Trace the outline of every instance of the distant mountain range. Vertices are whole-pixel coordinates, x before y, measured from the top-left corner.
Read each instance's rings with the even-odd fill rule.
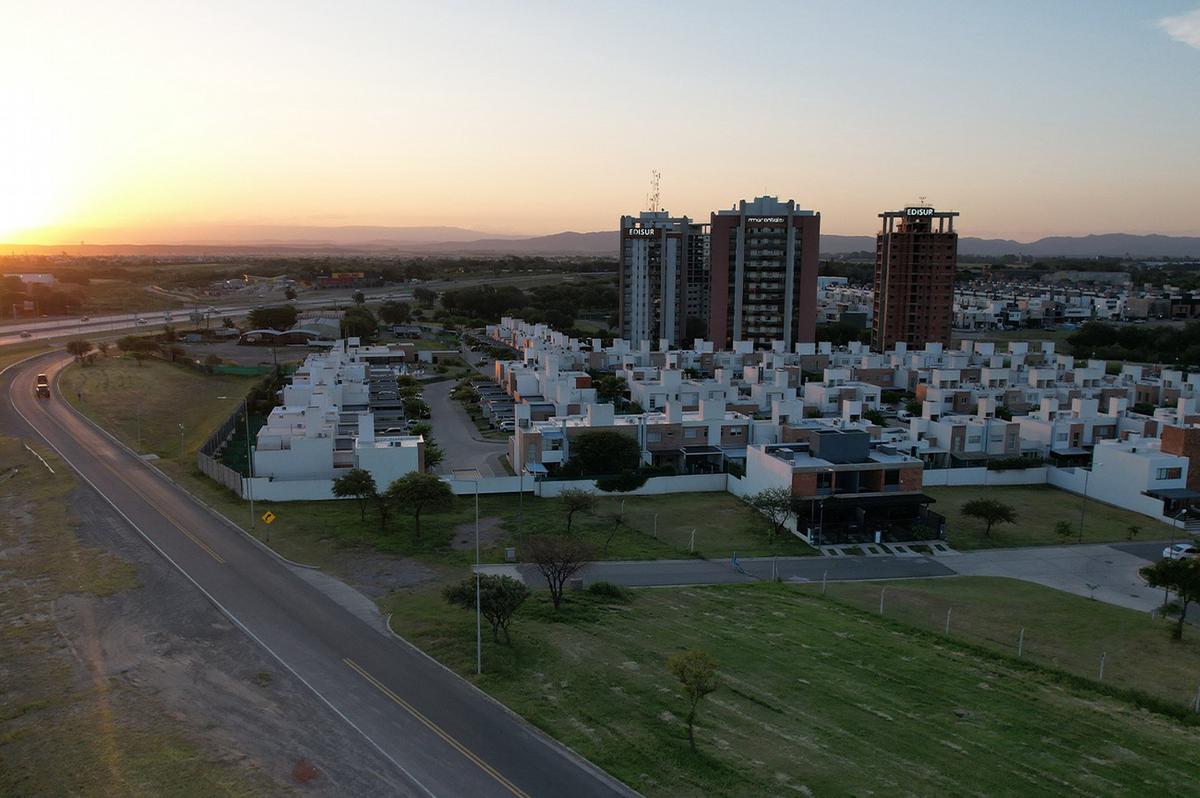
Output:
[[[1153,235],[1136,235],[1115,233],[1075,237],[1065,236],[1046,237],[1032,242],[1018,242],[1013,240],[966,237],[960,239],[959,250],[961,255],[996,256],[1019,254],[1037,257],[1200,257],[1200,237]],[[547,236],[502,240],[494,238],[456,243],[441,243],[430,245],[429,250],[498,254],[534,254],[615,255],[618,249],[619,231],[586,233],[561,233]],[[875,236],[848,236],[821,235],[821,253],[835,255],[875,250]]]
[[[115,230],[89,231],[81,243],[46,246],[0,244],[0,252],[66,252],[78,254],[261,254],[273,252],[368,253],[575,256],[616,256],[619,238],[618,231],[566,232],[543,236],[497,235],[465,228],[437,226],[421,227],[352,226],[229,225],[171,229],[155,236],[159,241],[141,244],[107,243],[133,239],[131,234]],[[1081,236],[1051,236],[1031,242],[965,237],[959,240],[960,255],[991,256],[1018,254],[1036,257],[1200,257],[1200,237],[1112,233]],[[875,236],[848,236],[827,234],[821,236],[821,254],[835,255],[874,250]]]

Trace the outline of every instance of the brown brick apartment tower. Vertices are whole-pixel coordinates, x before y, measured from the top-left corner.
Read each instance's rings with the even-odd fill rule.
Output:
[[[815,337],[817,274],[819,263],[820,214],[816,211],[799,209],[794,201],[781,202],[776,197],[762,196],[750,201],[741,200],[733,209],[712,212],[710,228],[710,294],[708,320],[708,338],[719,348],[729,348],[734,340],[752,340],[756,348],[768,348],[773,340],[785,340],[790,349],[795,342],[813,342]]]
[[[955,212],[937,211],[931,207],[913,206],[903,210],[879,213],[883,225],[877,237],[872,348],[881,352],[891,349],[898,340],[916,347],[929,342],[941,342],[949,347],[951,335],[954,277],[956,265],[958,236],[954,229]]]

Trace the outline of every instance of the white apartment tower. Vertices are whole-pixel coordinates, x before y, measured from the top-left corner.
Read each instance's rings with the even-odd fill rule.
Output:
[[[688,217],[672,217],[667,211],[645,211],[636,216],[622,216],[620,233],[619,306],[620,336],[636,345],[643,341],[657,343],[661,338],[677,344],[705,335],[707,327],[708,295],[708,235],[705,225],[692,222]]]

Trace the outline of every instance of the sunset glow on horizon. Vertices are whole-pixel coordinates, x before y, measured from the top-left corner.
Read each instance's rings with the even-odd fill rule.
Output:
[[[1113,232],[1200,235],[1200,20],[1196,0],[1075,5],[1020,2],[966,7],[954,2],[766,5],[689,4],[239,3],[23,3],[4,12],[6,45],[0,52],[0,176],[0,242],[18,244],[159,242],[227,224],[455,226],[492,233],[539,234],[616,229],[618,216],[643,209],[651,169],[663,172],[663,206],[698,218],[760,193],[776,194],[822,212],[823,233],[873,233],[878,212],[927,196],[932,204],[960,211],[963,235],[1029,240],[1045,235]]]

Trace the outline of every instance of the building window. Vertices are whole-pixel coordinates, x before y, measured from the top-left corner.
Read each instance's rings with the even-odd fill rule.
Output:
[[[900,474],[899,470],[884,470],[884,479],[883,484],[886,486],[898,486],[900,482]]]
[[[657,432],[647,432],[646,439],[648,443],[657,443],[661,442],[661,433]]]
[[[694,427],[684,429],[684,434],[685,438],[692,439],[698,438],[700,434],[700,428]]]
[[[1180,479],[1182,476],[1182,469],[1177,467],[1175,468],[1161,468],[1157,469],[1156,480],[1169,480]]]
[[[832,482],[833,474],[830,472],[818,472],[816,476],[816,489],[819,491],[832,489]]]

